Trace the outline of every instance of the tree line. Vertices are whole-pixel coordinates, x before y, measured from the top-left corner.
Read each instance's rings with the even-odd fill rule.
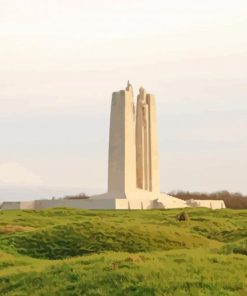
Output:
[[[210,193],[195,192],[183,191],[173,191],[168,194],[173,196],[184,200],[188,200],[192,199],[197,200],[222,200],[224,201],[227,208],[236,209],[247,209],[247,196],[244,195],[240,193],[233,193],[226,191],[222,191]]]

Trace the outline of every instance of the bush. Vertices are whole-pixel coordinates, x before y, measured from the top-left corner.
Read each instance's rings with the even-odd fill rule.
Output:
[[[189,217],[188,213],[184,212],[180,213],[179,216],[178,214],[176,218],[177,220],[178,221],[189,221]]]

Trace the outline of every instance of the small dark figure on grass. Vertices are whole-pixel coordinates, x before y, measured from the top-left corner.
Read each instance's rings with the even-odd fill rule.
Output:
[[[190,220],[188,214],[185,212],[181,212],[183,213],[178,214],[176,218],[176,220],[180,222],[185,221],[189,221]]]

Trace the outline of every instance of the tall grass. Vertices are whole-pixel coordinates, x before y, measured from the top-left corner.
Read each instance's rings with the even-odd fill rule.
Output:
[[[177,215],[182,214],[180,210],[140,211],[87,211],[60,208],[41,211],[13,211],[0,213],[0,296],[45,295],[74,295],[104,296],[113,295],[148,295],[197,295],[219,296],[224,295],[247,295],[247,267],[246,244],[247,210],[236,211],[227,209],[215,211],[207,209],[186,209],[185,212],[189,219],[185,221],[177,221]]]

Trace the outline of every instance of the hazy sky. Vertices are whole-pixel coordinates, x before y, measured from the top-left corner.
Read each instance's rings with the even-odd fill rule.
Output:
[[[130,0],[81,1],[77,0],[0,0],[0,200],[8,199],[5,188],[15,188],[21,198],[26,199],[26,188],[37,187],[37,191],[46,188],[73,188],[91,193],[105,191],[107,182],[107,168],[108,136],[111,92],[124,88],[129,78],[136,92],[141,85],[156,95],[158,115],[161,167],[161,190],[167,192],[171,190],[212,191],[225,189],[247,193],[247,17],[247,0],[186,0]]]

